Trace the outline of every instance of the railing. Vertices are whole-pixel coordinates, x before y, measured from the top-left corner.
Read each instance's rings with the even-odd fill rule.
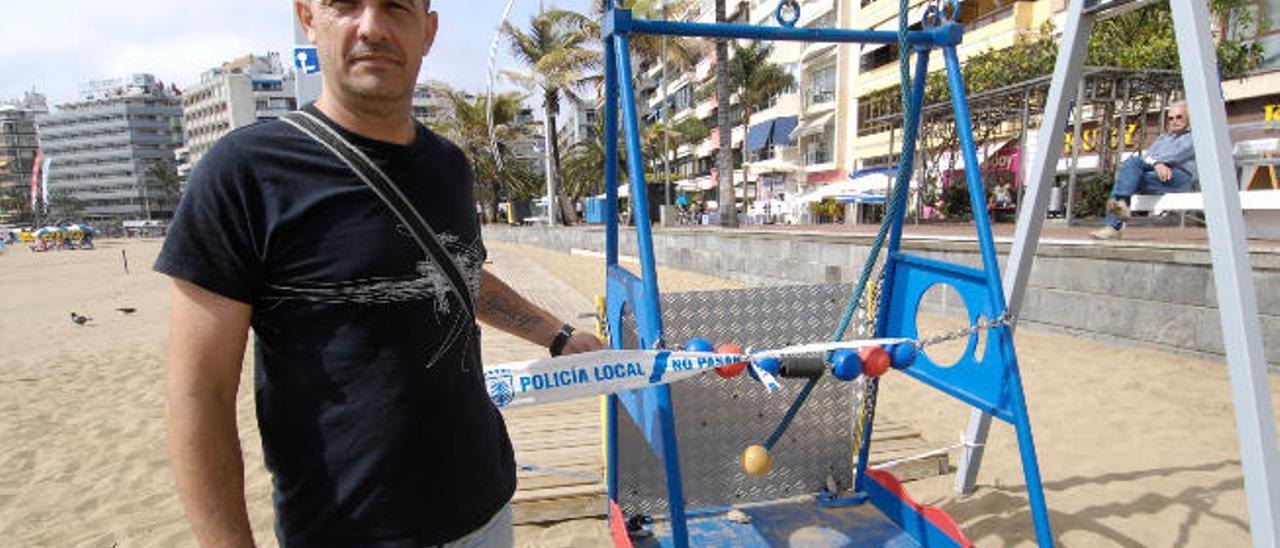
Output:
[[[810,105],[814,105],[832,102],[835,101],[835,90],[820,90],[818,91],[811,91],[808,98]]]

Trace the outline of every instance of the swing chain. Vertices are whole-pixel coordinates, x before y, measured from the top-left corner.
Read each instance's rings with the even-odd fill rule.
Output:
[[[991,320],[981,319],[973,325],[960,329],[931,337],[916,342],[916,348],[923,349],[929,346],[964,338],[968,338],[980,332],[1002,326],[1015,326],[1017,319],[1007,310],[998,317]]]

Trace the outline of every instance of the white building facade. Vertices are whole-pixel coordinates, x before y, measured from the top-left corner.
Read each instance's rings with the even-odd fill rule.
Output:
[[[179,173],[185,176],[216,141],[234,129],[262,121],[275,119],[298,107],[294,89],[294,71],[284,69],[278,54],[272,52],[264,56],[246,55],[203,73],[200,82],[187,88],[182,98],[182,114],[186,148],[186,159],[179,167]]]
[[[83,205],[79,220],[92,222],[136,218],[164,217],[172,212],[154,201],[158,184],[147,175],[147,170],[154,164],[172,160],[174,151],[182,144],[181,106],[177,88],[167,88],[151,74],[136,74],[126,78],[93,82],[82,87],[80,101],[57,106],[57,112],[38,117],[43,155],[50,164],[48,172],[50,194],[65,190]]]

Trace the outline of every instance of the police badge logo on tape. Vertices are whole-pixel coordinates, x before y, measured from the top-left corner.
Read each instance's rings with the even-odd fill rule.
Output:
[[[515,389],[511,370],[507,369],[490,369],[485,371],[486,388],[496,406],[503,407],[510,403],[515,395]]]

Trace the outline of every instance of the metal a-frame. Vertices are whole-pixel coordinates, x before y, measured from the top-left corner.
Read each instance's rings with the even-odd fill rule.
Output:
[[[1203,197],[1216,288],[1240,444],[1251,531],[1255,547],[1280,547],[1280,459],[1253,281],[1235,172],[1207,4],[1204,0],[1170,0]],[[1096,18],[1135,9],[1147,3],[1141,0],[1071,0],[1033,161],[1025,201],[1019,217],[1003,283],[1011,314],[1019,313],[1045,217],[1049,193],[1063,141],[1071,100],[1079,83],[1088,43]],[[966,447],[957,472],[956,491],[972,491],[992,417],[975,409],[965,433]]]

